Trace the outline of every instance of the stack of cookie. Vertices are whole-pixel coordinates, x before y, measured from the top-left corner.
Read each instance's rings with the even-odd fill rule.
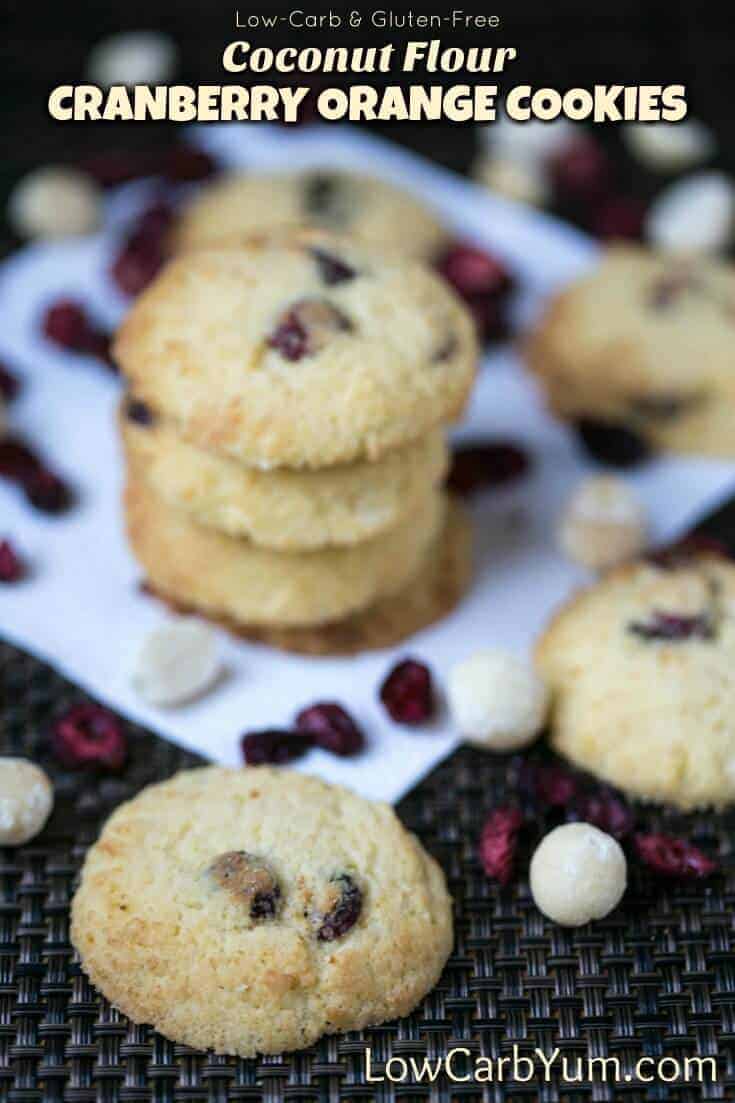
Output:
[[[470,575],[467,525],[440,490],[448,459],[440,426],[461,413],[473,381],[477,352],[472,320],[443,281],[418,262],[395,257],[320,230],[299,230],[251,240],[235,248],[190,251],[174,259],[139,299],[118,334],[114,353],[130,386],[121,421],[128,466],[126,505],[129,536],[152,590],[175,605],[208,614],[243,633],[285,647],[309,652],[347,651],[392,643],[445,613],[459,597]]]

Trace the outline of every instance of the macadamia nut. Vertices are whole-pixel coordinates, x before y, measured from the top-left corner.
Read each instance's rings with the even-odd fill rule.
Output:
[[[24,177],[15,185],[8,202],[8,218],[15,231],[22,237],[53,238],[90,233],[100,225],[102,208],[99,189],[87,175],[74,169],[61,166],[49,166],[35,170]]]
[[[530,867],[530,887],[536,905],[548,918],[564,926],[580,926],[594,919],[602,919],[616,907],[625,892],[627,880],[627,862],[621,847],[613,837],[587,823],[569,823],[557,827],[544,837],[534,852]]]
[[[548,197],[548,184],[546,174],[541,164],[536,159],[520,157],[516,158],[492,154],[480,158],[474,166],[473,175],[478,182],[492,192],[518,202],[539,206],[543,205]]]
[[[182,618],[167,622],[153,629],[144,639],[135,658],[132,679],[134,687],[147,702],[156,706],[173,707],[191,700],[209,689],[216,680],[220,671],[220,658],[217,632],[194,618]]]
[[[644,229],[647,242],[665,252],[684,254],[713,253],[724,250],[732,242],[735,229],[735,185],[723,172],[707,171],[690,175],[668,186],[653,203],[647,214]]]
[[[713,131],[699,120],[688,118],[678,123],[632,123],[624,128],[623,135],[631,152],[642,164],[661,172],[675,172],[695,167],[710,158],[717,151]]]
[[[16,757],[1,757],[0,762],[0,845],[17,846],[26,843],[42,830],[51,812],[53,805],[53,791],[49,779],[43,770],[28,760]]]
[[[594,570],[604,570],[635,556],[645,548],[647,537],[647,524],[643,508],[626,482],[616,476],[595,476],[583,479],[565,507],[559,530],[559,544],[562,551],[574,562]]]
[[[453,720],[462,735],[470,741],[495,751],[509,751],[524,747],[534,740],[544,725],[548,704],[547,689],[530,662],[500,651],[484,650],[453,667],[448,677],[447,694]]]
[[[89,55],[87,63],[87,74],[93,83],[105,87],[118,84],[127,86],[166,83],[173,75],[177,67],[178,55],[175,44],[169,36],[155,31],[119,32],[103,39],[94,46]]]

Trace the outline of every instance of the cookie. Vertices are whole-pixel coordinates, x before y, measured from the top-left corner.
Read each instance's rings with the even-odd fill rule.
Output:
[[[87,856],[72,907],[72,939],[87,974],[105,997],[136,1023],[148,1023],[175,1042],[243,1057],[279,1053],[309,1046],[326,1033],[359,1029],[407,1014],[437,982],[453,943],[451,903],[441,869],[386,805],[366,801],[347,790],[295,772],[262,767],[235,770],[207,767],[184,772],[147,789],[115,811]]]
[[[222,616],[246,624],[275,627],[312,626],[339,620],[401,589],[416,575],[442,523],[446,504],[439,492],[430,492],[417,510],[381,536],[355,546],[298,552],[276,551],[196,525],[185,513],[170,506],[153,492],[140,472],[132,468],[129,473],[125,502],[128,533],[131,546],[153,589],[163,596],[214,616]]]
[[[715,260],[664,257],[633,245],[610,247],[596,271],[562,293],[551,306],[528,345],[528,362],[545,387],[552,410],[565,421],[593,422],[630,433],[649,448],[723,456],[735,456],[735,436],[731,428],[735,411],[735,377],[732,370],[732,341],[735,312],[735,267]]]
[[[642,561],[614,569],[594,586],[575,597],[558,613],[538,644],[537,660],[552,693],[551,739],[556,749],[577,764],[638,798],[668,803],[686,810],[706,806],[723,806],[735,800],[735,563],[711,554],[654,562]]]
[[[440,485],[447,471],[448,452],[441,430],[433,430],[419,441],[387,453],[378,463],[356,463],[315,470],[283,468],[265,472],[193,446],[178,435],[174,426],[131,399],[123,403],[120,421],[125,450],[145,474],[152,489],[170,505],[185,511],[198,523],[234,536],[244,536],[259,545],[280,549],[310,549],[333,545],[350,545],[372,539],[399,523],[403,517],[414,512],[431,489]]]
[[[367,248],[315,230],[275,239],[261,239],[240,250],[190,252],[171,262],[135,303],[116,337],[114,354],[136,397],[176,422],[182,435],[200,447],[229,455],[252,467],[324,467],[363,459],[376,460],[392,449],[416,441],[437,425],[460,416],[474,379],[477,349],[473,323],[465,308],[440,278],[417,262],[387,258]]]
[[[309,628],[257,628],[220,617],[216,618],[228,631],[257,643],[296,653],[314,655],[345,655],[393,647],[449,615],[462,598],[471,584],[472,572],[472,530],[468,515],[459,502],[450,498],[442,528],[432,544],[417,574],[403,589],[340,621]],[[157,594],[178,612],[189,612],[192,608],[184,603],[171,601]]]
[[[397,251],[406,256],[429,262],[438,256],[447,239],[447,234],[437,216],[422,203],[400,189],[377,179],[331,170],[320,170],[301,173],[256,174],[248,173],[231,175],[205,187],[179,218],[169,240],[169,248],[174,252],[205,247],[235,245],[255,233],[296,226],[313,225],[348,234],[380,250]]]

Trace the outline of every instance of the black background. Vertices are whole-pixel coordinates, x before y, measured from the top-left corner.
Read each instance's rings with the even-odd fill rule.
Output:
[[[182,54],[181,79],[186,83],[241,81],[223,72],[220,59],[225,43],[245,36],[260,44],[323,44],[328,33],[328,44],[399,41],[412,37],[435,37],[435,32],[368,30],[369,15],[382,4],[331,4],[333,11],[360,10],[365,20],[364,31],[334,32],[313,31],[245,32],[235,28],[235,12],[328,11],[330,6],[310,0],[239,0],[204,4],[199,0],[128,0],[124,3],[69,0],[65,2],[6,0],[2,80],[3,152],[0,190],[3,200],[15,180],[28,169],[47,162],[74,161],[87,152],[116,147],[138,148],[170,138],[160,124],[58,123],[49,118],[46,105],[49,91],[57,84],[81,81],[88,48],[104,35],[123,29],[156,28],[170,33],[179,45]],[[516,46],[519,57],[500,80],[501,86],[527,82],[561,88],[599,83],[685,83],[691,112],[710,122],[719,132],[729,162],[735,80],[732,40],[735,18],[730,5],[711,3],[667,3],[650,0],[619,0],[614,4],[548,2],[540,6],[522,1],[512,4],[455,7],[500,16],[499,30],[442,33],[444,43]],[[391,123],[378,129],[462,172],[472,160],[476,140],[472,125]],[[448,11],[426,5],[395,2],[384,6],[397,13]]]

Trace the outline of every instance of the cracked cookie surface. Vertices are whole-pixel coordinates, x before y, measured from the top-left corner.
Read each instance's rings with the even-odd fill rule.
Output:
[[[147,789],[115,811],[87,856],[72,908],[72,939],[81,956],[83,968],[106,998],[133,1020],[151,1024],[168,1038],[198,1048],[245,1056],[278,1053],[308,1046],[326,1033],[357,1029],[407,1014],[436,983],[453,944],[451,905],[442,871],[386,805],[370,802],[347,790],[295,772],[264,767],[235,770],[207,767],[184,772]]]

